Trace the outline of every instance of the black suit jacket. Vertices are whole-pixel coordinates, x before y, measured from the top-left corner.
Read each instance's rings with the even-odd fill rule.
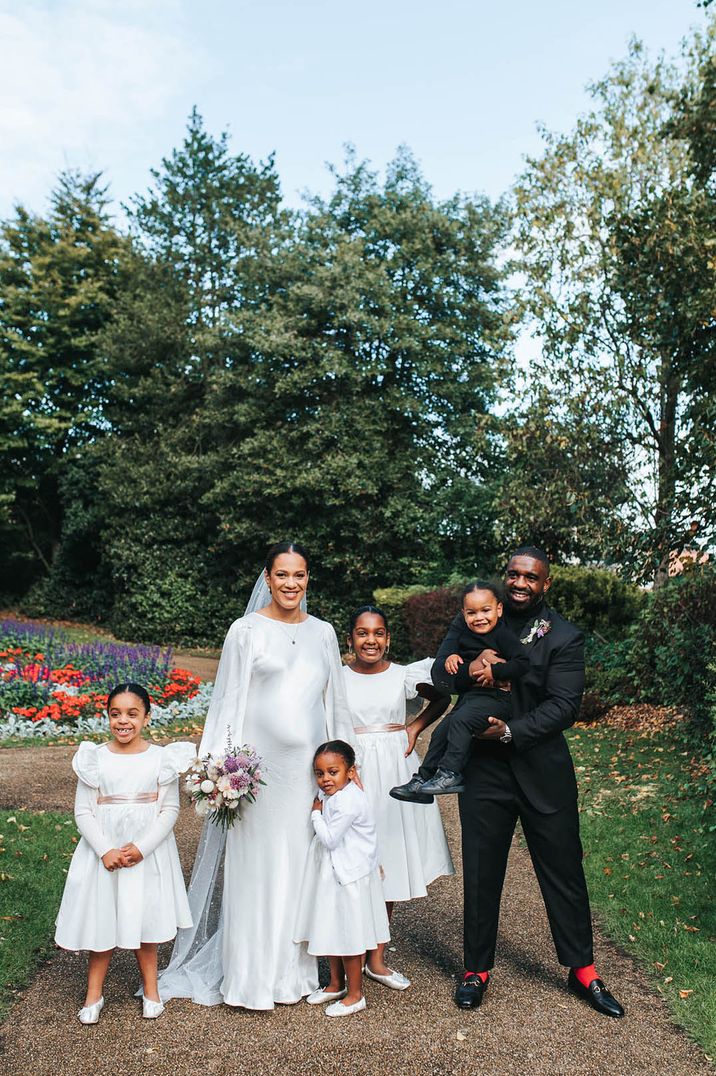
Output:
[[[577,717],[584,688],[584,643],[582,633],[552,609],[544,605],[539,616],[550,624],[549,630],[540,638],[535,635],[529,643],[524,644],[530,660],[529,673],[512,684],[512,717],[509,722],[513,740],[511,745],[476,740],[470,766],[470,779],[478,782],[475,794],[480,795],[480,773],[494,765],[498,754],[508,762],[516,781],[531,806],[543,813],[551,813],[576,800],[577,790],[573,764],[563,731],[573,725]],[[432,671],[433,682],[458,693],[469,690],[471,683],[467,665],[461,666],[455,677],[450,677],[443,666],[447,657],[456,650],[457,633],[462,630],[464,621],[461,613],[453,622],[438,652]],[[523,632],[523,639],[529,634],[531,626],[529,621]]]

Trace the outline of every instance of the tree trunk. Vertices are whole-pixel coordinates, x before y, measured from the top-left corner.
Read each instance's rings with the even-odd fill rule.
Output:
[[[673,360],[662,364],[658,458],[658,484],[655,517],[655,551],[659,557],[654,579],[654,587],[659,589],[668,579],[671,554],[680,553],[682,548],[674,533],[674,511],[676,484],[675,464],[676,456],[676,435],[679,399],[681,388],[681,377],[675,373]]]

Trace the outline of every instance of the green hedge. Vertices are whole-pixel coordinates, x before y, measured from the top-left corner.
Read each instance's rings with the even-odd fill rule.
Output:
[[[709,671],[716,658],[716,569],[705,564],[668,581],[651,595],[631,632],[630,668],[636,691],[644,700],[663,705],[687,707],[693,715],[701,733],[709,733],[711,729],[711,713],[708,700],[713,688],[713,674]]]
[[[551,571],[552,585],[547,598],[549,604],[563,616],[586,632],[596,632],[610,639],[622,638],[648,603],[648,595],[644,590],[619,578],[614,572],[605,569],[576,566],[554,566]]]
[[[408,599],[416,595],[426,593],[430,588],[426,586],[415,585],[406,587],[398,587],[378,588],[373,593],[375,604],[385,611],[388,618],[391,638],[390,652],[395,661],[403,662],[413,660],[413,654],[408,627],[405,615],[405,606]],[[428,655],[418,655],[424,657]]]

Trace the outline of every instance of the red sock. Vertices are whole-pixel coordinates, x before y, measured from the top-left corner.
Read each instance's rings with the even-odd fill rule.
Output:
[[[464,974],[464,981],[471,977],[476,976],[484,983],[486,982],[489,977],[489,972],[485,971],[481,972],[474,972],[466,971]]]
[[[595,965],[593,964],[579,968],[573,968],[572,971],[579,982],[586,988],[588,988],[590,984],[597,976]]]

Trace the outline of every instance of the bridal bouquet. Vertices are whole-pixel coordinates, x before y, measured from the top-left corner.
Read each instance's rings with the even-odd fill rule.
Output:
[[[211,821],[225,829],[230,827],[240,818],[239,805],[243,799],[254,802],[261,785],[265,784],[261,770],[262,760],[253,747],[246,745],[236,749],[229,744],[225,754],[218,756],[209,755],[196,761],[187,774],[184,783],[198,815],[210,815]]]

